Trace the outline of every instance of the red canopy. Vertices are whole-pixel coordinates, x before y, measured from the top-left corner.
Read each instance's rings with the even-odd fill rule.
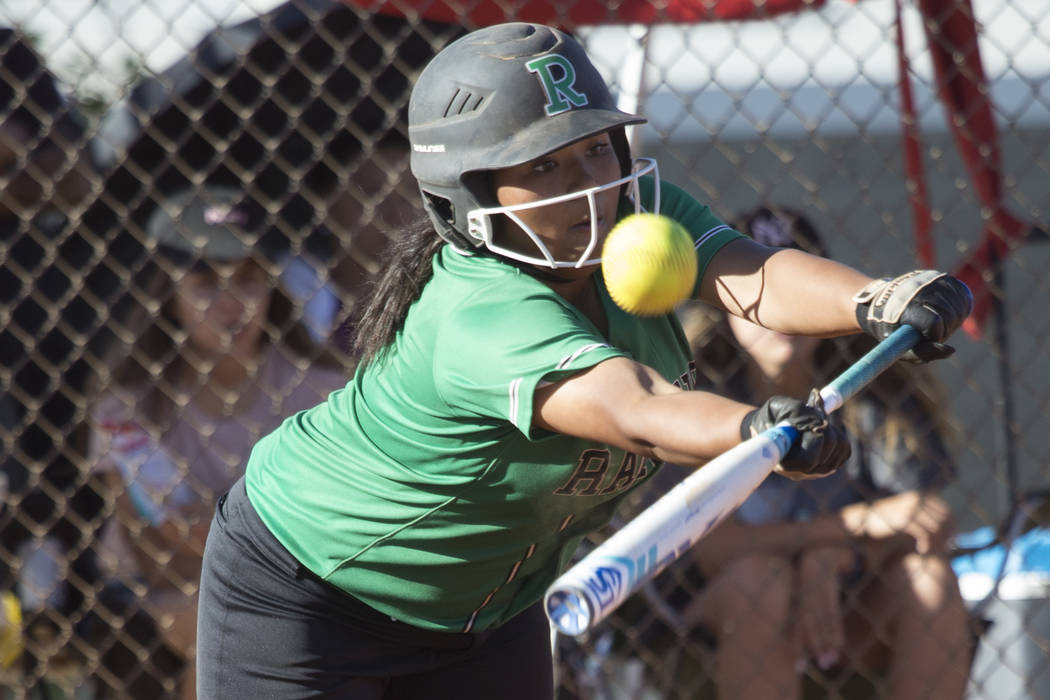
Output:
[[[937,93],[943,104],[954,140],[972,181],[985,220],[980,240],[959,265],[954,273],[971,287],[975,297],[975,310],[965,328],[974,336],[980,336],[991,302],[989,283],[1001,259],[1033,228],[1006,210],[1003,199],[999,144],[980,55],[971,0],[915,0],[925,19],[923,23],[935,72]],[[529,21],[571,28],[578,25],[669,22],[680,23],[725,20],[758,19],[821,6],[824,0],[665,0],[622,0],[611,7],[601,0],[577,0],[571,3],[541,0],[345,0],[363,8],[385,14],[417,15],[431,20],[481,26],[512,20]],[[914,220],[917,259],[924,266],[935,267],[931,234],[932,221],[924,178],[922,151],[911,92],[911,79],[901,31],[900,4],[897,0],[904,156]]]
[[[622,0],[618,2],[595,0],[460,0],[346,0],[352,4],[384,14],[404,15],[410,12],[430,20],[472,25],[478,27],[514,20],[532,22],[569,28],[579,25],[630,23],[650,24],[660,22],[689,23],[716,20],[733,20],[762,18],[822,5],[824,0],[809,2],[801,0],[668,0],[662,3],[651,0]]]

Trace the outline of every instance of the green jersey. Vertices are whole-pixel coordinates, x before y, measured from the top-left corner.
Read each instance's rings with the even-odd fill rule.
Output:
[[[568,563],[583,536],[607,523],[622,495],[653,473],[657,464],[625,451],[532,426],[533,391],[615,356],[628,356],[655,369],[670,381],[692,388],[689,348],[675,315],[643,318],[624,313],[609,298],[599,273],[593,276],[608,319],[608,338],[582,313],[537,279],[489,255],[465,256],[446,245],[434,258],[432,275],[383,358],[359,368],[351,382],[316,407],[294,415],[254,447],[245,479],[251,503],[278,540],[309,570],[382,613],[421,628],[454,632],[477,631],[499,625],[538,600]],[[696,239],[700,273],[717,250],[738,235],[678,188],[661,182],[662,212],[680,221]],[[643,200],[652,198],[653,182],[643,180]]]

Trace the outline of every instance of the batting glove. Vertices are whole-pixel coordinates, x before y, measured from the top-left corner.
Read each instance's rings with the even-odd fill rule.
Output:
[[[954,353],[954,348],[942,342],[961,325],[973,308],[973,297],[967,286],[957,279],[941,272],[930,270],[917,270],[892,279],[882,279],[871,282],[854,297],[857,319],[865,332],[879,340],[885,338],[903,324],[912,325],[923,338],[904,358],[916,362],[926,362],[947,357]]]
[[[845,463],[851,453],[851,447],[845,429],[829,420],[819,396],[814,389],[808,404],[787,396],[775,396],[766,401],[763,405],[747,414],[741,424],[740,433],[742,439],[747,439],[781,423],[786,422],[797,430],[799,435],[777,469],[779,473],[795,480],[817,478],[829,474]]]

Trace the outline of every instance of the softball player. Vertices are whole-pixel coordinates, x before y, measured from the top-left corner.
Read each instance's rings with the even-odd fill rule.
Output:
[[[778,396],[757,407],[693,389],[688,347],[676,317],[634,318],[613,305],[597,272],[601,243],[618,218],[637,210],[659,211],[681,222],[694,236],[700,272],[696,297],[782,332],[833,335],[866,331],[882,338],[904,321],[919,328],[928,342],[919,350],[927,360],[951,352],[941,342],[967,315],[971,297],[961,282],[927,270],[886,282],[796,250],[776,252],[737,234],[680,189],[659,180],[653,161],[632,162],[623,128],[645,120],[618,110],[606,85],[577,41],[547,26],[513,23],[472,32],[441,51],[417,79],[408,108],[412,164],[429,220],[395,239],[391,261],[361,319],[356,343],[362,362],[350,383],[314,409],[296,414],[254,447],[245,476],[219,504],[209,537],[201,583],[198,645],[199,693],[202,698],[321,697],[341,698],[550,697],[553,691],[548,625],[538,601],[586,534],[607,521],[620,498],[667,461],[698,467],[753,432],[787,420],[802,434],[778,470],[794,479],[826,474],[849,456],[847,436],[827,422],[821,408]]]

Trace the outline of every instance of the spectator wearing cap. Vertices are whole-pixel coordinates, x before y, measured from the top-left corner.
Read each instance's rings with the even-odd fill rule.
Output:
[[[877,697],[920,700],[961,698],[972,653],[967,614],[947,552],[952,530],[951,511],[938,494],[955,474],[945,441],[946,429],[938,403],[939,387],[919,367],[896,365],[830,418],[846,422],[853,455],[843,467],[825,478],[796,482],[770,475],[730,518],[699,542],[676,568],[678,581],[690,582],[669,595],[687,626],[712,642],[709,655],[719,698],[798,698],[806,675],[835,688],[848,681],[876,683]],[[695,304],[680,311],[698,365],[699,385],[753,403],[777,394],[806,397],[814,387],[821,388],[872,346],[868,337],[834,340],[780,334]],[[767,246],[796,248],[826,257],[828,252],[815,227],[804,216],[785,208],[761,207],[741,217],[733,227]],[[658,493],[684,478],[686,473],[665,468],[652,484]],[[674,586],[670,575],[661,584]]]
[[[206,533],[217,499],[241,476],[251,445],[293,413],[313,405],[347,382],[343,367],[327,349],[315,343],[299,319],[301,308],[291,301],[276,279],[275,250],[267,245],[261,214],[236,189],[210,185],[200,191],[186,190],[161,201],[143,228],[154,257],[134,285],[140,308],[117,334],[128,342],[92,417],[94,466],[112,488],[116,501],[116,515],[107,526],[105,562],[113,579],[104,596],[109,610],[133,622],[135,643],[153,652],[154,668],[120,691],[139,697],[157,697],[161,690],[149,684],[172,668],[171,657],[179,659],[169,680],[178,683],[182,697],[194,697],[192,663],[196,629],[196,593]],[[137,666],[134,644],[117,644],[103,655],[108,668],[125,670]]]

